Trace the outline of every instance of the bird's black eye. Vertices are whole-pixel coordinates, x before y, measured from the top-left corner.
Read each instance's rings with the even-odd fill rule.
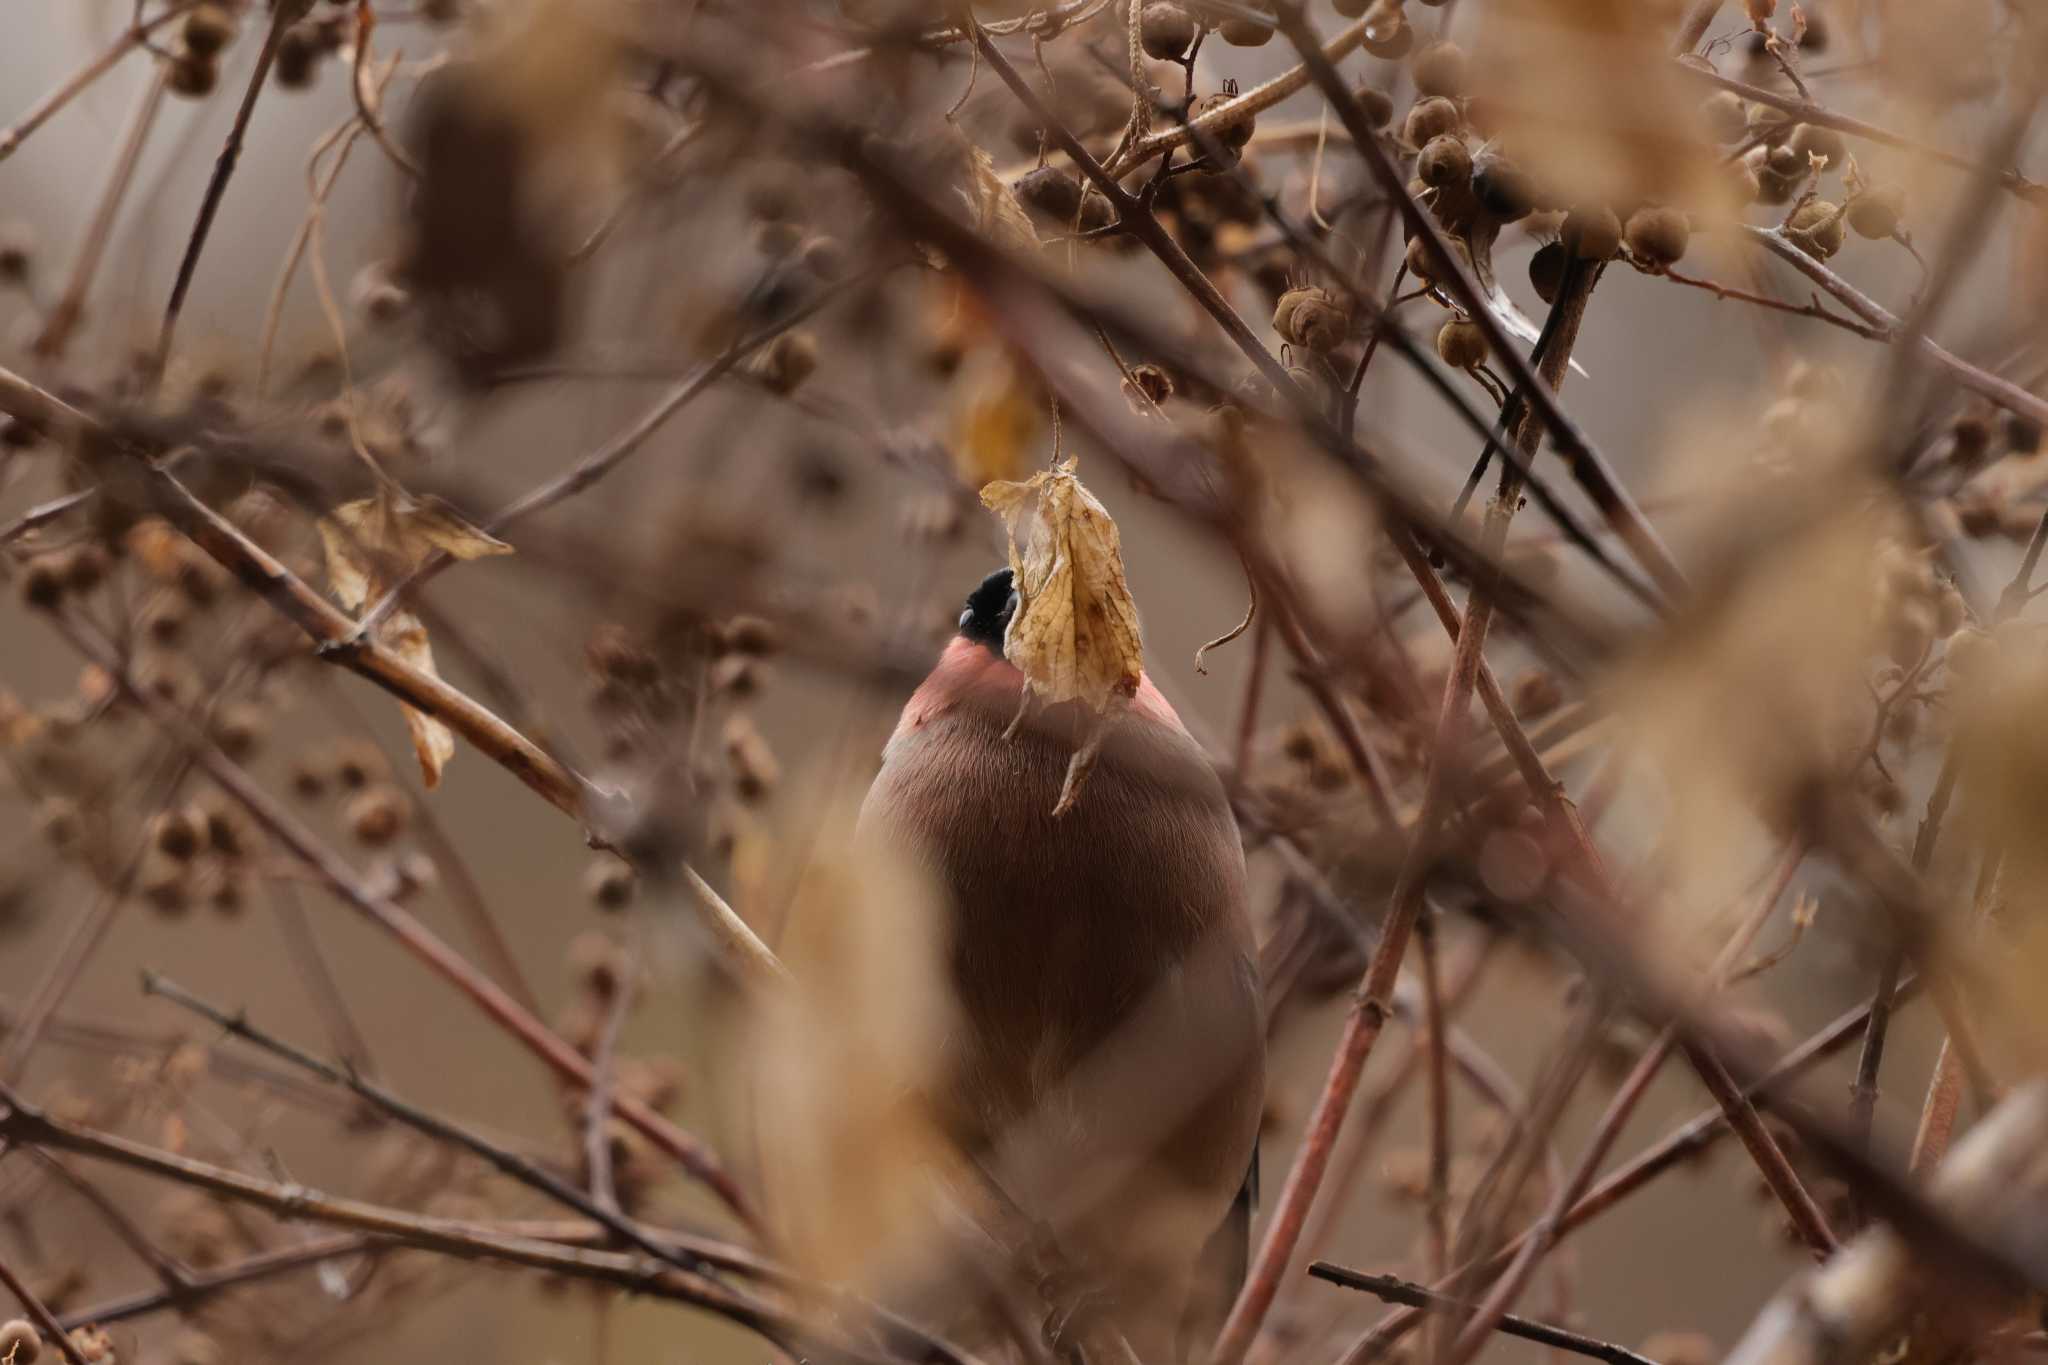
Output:
[[[1019,603],[1010,568],[1001,568],[989,574],[966,599],[965,608],[959,618],[959,632],[962,637],[983,645],[1000,657],[1006,631]]]

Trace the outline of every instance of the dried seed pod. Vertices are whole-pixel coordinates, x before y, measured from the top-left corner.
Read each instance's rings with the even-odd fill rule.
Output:
[[[1966,413],[1957,417],[1950,427],[1951,446],[1950,457],[1959,464],[1968,465],[1981,461],[1989,451],[1991,436],[1991,423],[1980,413]]]
[[[77,802],[66,796],[55,795],[46,797],[36,804],[32,820],[36,832],[55,852],[69,852],[77,847],[84,833],[84,819],[82,811]]]
[[[818,347],[815,338],[809,331],[789,331],[775,338],[762,352],[754,370],[766,388],[776,394],[787,395],[796,389],[815,372],[818,361]]]
[[[834,281],[846,274],[847,254],[844,244],[837,238],[827,235],[816,235],[806,239],[799,253],[800,265],[815,279],[826,282]]]
[[[41,1352],[41,1340],[35,1328],[24,1319],[12,1319],[0,1324],[0,1359],[12,1365],[33,1365]]]
[[[601,909],[614,911],[623,909],[630,903],[637,888],[637,874],[633,868],[621,859],[607,856],[594,861],[583,876],[584,889],[594,905]]]
[[[187,98],[202,98],[212,93],[219,82],[219,67],[217,59],[210,55],[187,51],[180,54],[169,63],[167,86],[171,93]]]
[[[1227,42],[1235,46],[1252,47],[1263,45],[1273,39],[1275,28],[1271,23],[1240,16],[1227,16],[1216,25],[1216,32]],[[1270,15],[1270,5],[1264,0],[1246,0],[1242,7]]]
[[[1165,370],[1156,364],[1146,363],[1131,367],[1130,378],[1122,382],[1122,389],[1127,401],[1138,411],[1146,411],[1148,401],[1151,406],[1161,406],[1176,392],[1173,380]]]
[[[1759,103],[1749,103],[1745,110],[1745,138],[1761,141],[1766,147],[1775,148],[1785,140],[1794,125],[1791,117],[1775,107]]]
[[[356,738],[345,738],[335,742],[330,755],[330,770],[344,788],[358,791],[372,782],[388,779],[391,767],[381,749],[372,741]]]
[[[295,795],[305,800],[316,800],[326,793],[328,777],[328,765],[316,756],[302,756],[293,764],[289,777],[290,784]]]
[[[195,856],[201,847],[204,829],[202,820],[189,810],[177,809],[160,812],[151,822],[150,833],[153,846],[166,857],[177,862],[186,862]]]
[[[629,969],[622,948],[606,933],[595,929],[578,934],[568,945],[566,956],[571,975],[582,989],[600,1000],[610,1000]]]
[[[1375,128],[1385,128],[1391,121],[1394,107],[1392,99],[1386,92],[1370,84],[1361,83],[1353,92],[1369,125]]]
[[[394,281],[387,266],[382,263],[372,263],[359,271],[351,283],[351,302],[358,314],[373,327],[390,327],[402,320],[411,309],[412,299],[411,293]]]
[[[1562,690],[1554,675],[1542,669],[1532,669],[1520,676],[1513,685],[1511,701],[1516,715],[1524,719],[1537,719],[1552,712],[1563,702]]]
[[[1563,282],[1568,256],[1561,241],[1543,244],[1532,256],[1528,265],[1531,284],[1538,296],[1547,304],[1555,303]]]
[[[1458,97],[1466,93],[1469,71],[1469,62],[1463,49],[1456,42],[1438,41],[1418,51],[1410,61],[1410,76],[1418,92],[1428,96]]]
[[[251,702],[226,703],[219,709],[211,728],[215,742],[227,756],[239,762],[249,759],[259,751],[269,732],[268,717],[263,707]]]
[[[1479,325],[1468,318],[1455,317],[1442,324],[1436,339],[1437,354],[1444,363],[1458,370],[1471,370],[1485,361],[1488,352],[1485,334]]]
[[[1968,615],[1967,604],[1953,582],[1943,582],[1937,591],[1934,600],[1934,606],[1937,636],[1944,639],[1951,637],[1967,623]]]
[[[232,859],[244,856],[252,846],[253,835],[239,809],[222,799],[214,798],[199,802],[194,808],[204,828],[209,849],[222,857]]]
[[[99,546],[89,542],[74,546],[64,553],[62,561],[66,588],[74,593],[91,593],[104,581],[108,563],[107,553]]]
[[[1535,210],[1536,190],[1532,177],[1497,151],[1488,149],[1473,159],[1471,185],[1474,196],[1489,215],[1503,223],[1512,223],[1525,219]]]
[[[1844,221],[1845,215],[1842,207],[1826,200],[1815,199],[1798,206],[1786,227],[1786,235],[1796,246],[1818,259],[1827,260],[1839,251],[1845,240]]]
[[[2007,413],[2004,417],[2004,438],[2008,447],[2016,454],[2033,454],[2040,448],[2042,432],[2040,425],[2031,418],[2015,413]]]
[[[1255,116],[1245,112],[1210,130],[1212,138],[1229,150],[1240,150],[1250,141],[1256,126]],[[1239,97],[1234,87],[1227,85],[1225,89],[1197,100],[1191,109],[1191,116],[1199,118],[1235,102]]]
[[[1328,291],[1317,286],[1307,286],[1287,291],[1276,306],[1273,322],[1276,332],[1291,343],[1313,352],[1326,353],[1341,344],[1349,328],[1348,315]]]
[[[719,645],[727,652],[765,658],[779,651],[780,637],[775,624],[765,618],[749,615],[739,615],[731,618],[724,623],[719,632]]]
[[[61,604],[66,585],[65,565],[62,554],[48,553],[33,557],[23,566],[19,588],[22,601],[27,606],[42,610],[54,610]]]
[[[1432,96],[1418,100],[1411,106],[1404,124],[1404,138],[1408,145],[1418,148],[1425,147],[1436,138],[1456,133],[1462,124],[1462,116],[1455,102],[1440,96]]]
[[[1740,97],[1729,91],[1717,91],[1702,102],[1701,113],[1713,137],[1720,143],[1732,143],[1742,140],[1748,132],[1748,113]]]
[[[1394,18],[1382,28],[1368,20],[1368,29],[1362,45],[1369,54],[1384,60],[1399,60],[1409,55],[1415,44],[1414,29],[1397,8],[1382,3],[1374,7],[1383,10],[1390,10]]]
[[[1192,44],[1199,29],[1195,19],[1180,5],[1168,0],[1152,0],[1141,11],[1141,44],[1146,54],[1156,60],[1175,60],[1181,58]]]
[[[319,61],[325,54],[327,46],[317,30],[301,22],[288,28],[278,41],[273,63],[273,75],[280,88],[288,90],[303,90],[312,84]]]
[[[767,741],[744,712],[737,712],[727,718],[723,739],[728,764],[734,779],[735,791],[743,801],[756,802],[770,794],[780,782],[780,765]]]
[[[1847,151],[1844,136],[1834,128],[1808,123],[1800,123],[1793,127],[1786,140],[1786,145],[1802,157],[1811,156],[1822,156],[1832,165],[1839,165]]]
[[[1581,261],[1600,261],[1610,259],[1618,252],[1622,239],[1621,224],[1612,210],[1604,207],[1574,209],[1568,214],[1561,238]]]
[[[1431,188],[1446,189],[1469,182],[1472,168],[1471,156],[1461,139],[1454,135],[1443,135],[1431,140],[1417,158],[1416,169],[1418,178]]]
[[[1902,186],[1895,184],[1884,184],[1866,187],[1847,202],[1847,214],[1849,225],[1858,235],[1867,239],[1886,239],[1896,234],[1905,204],[1905,194]]]
[[[234,39],[238,27],[233,15],[225,6],[208,1],[199,4],[187,13],[181,28],[184,48],[187,52],[204,57],[214,57]]]
[[[1028,211],[1063,227],[1071,226],[1077,218],[1081,207],[1082,189],[1077,179],[1072,175],[1055,167],[1042,166],[1026,174],[1013,187],[1019,201]]]
[[[1436,263],[1424,238],[1419,234],[1408,239],[1404,255],[1404,264],[1408,273],[1418,284],[1425,285],[1434,283],[1437,275]]]
[[[34,232],[27,224],[18,220],[11,220],[0,224],[0,283],[19,285],[28,279],[33,268],[36,245]],[[12,433],[7,443],[12,445],[14,438],[31,434],[18,423],[10,422],[1,431]]]
[[[1640,208],[1631,216],[1626,227],[1626,238],[1631,252],[1641,262],[1655,269],[1668,267],[1683,258],[1689,243],[1690,225],[1683,211],[1666,206]]]
[[[391,842],[404,828],[410,816],[410,802],[403,791],[388,783],[378,783],[361,791],[350,800],[343,814],[354,837],[367,847],[381,847]]]

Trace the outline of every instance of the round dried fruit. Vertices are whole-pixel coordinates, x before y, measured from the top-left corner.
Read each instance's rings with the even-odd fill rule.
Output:
[[[1845,240],[1843,208],[1829,201],[1815,198],[1799,206],[1794,212],[1786,228],[1786,235],[1798,247],[1818,259],[1826,260],[1840,250]]]
[[[1673,207],[1643,207],[1630,216],[1626,229],[1626,238],[1632,254],[1641,262],[1657,270],[1667,267],[1682,259],[1689,243],[1690,225],[1685,214]]]
[[[1538,295],[1546,304],[1555,303],[1562,285],[1568,257],[1564,246],[1559,241],[1543,244],[1532,256],[1529,266],[1530,283]]]
[[[1447,98],[1433,96],[1417,100],[1409,110],[1404,127],[1404,138],[1410,145],[1421,149],[1437,137],[1455,133],[1463,121],[1456,104]]]
[[[1439,357],[1445,364],[1460,370],[1470,370],[1484,362],[1488,352],[1484,333],[1477,323],[1468,318],[1456,317],[1444,323],[1437,335],[1436,346]]]
[[[1898,229],[1905,202],[1904,187],[1894,184],[1882,184],[1868,187],[1849,201],[1847,211],[1849,225],[1858,235],[1868,239],[1883,239],[1891,237]]]
[[[1141,44],[1147,55],[1157,60],[1175,60],[1181,58],[1192,44],[1198,31],[1198,25],[1188,11],[1170,0],[1154,0],[1143,8],[1141,18]]]
[[[1446,188],[1468,182],[1472,171],[1472,157],[1462,141],[1456,135],[1444,135],[1432,139],[1418,156],[1416,167],[1417,177],[1432,188]]]
[[[1610,259],[1618,252],[1622,239],[1621,224],[1612,210],[1604,207],[1574,209],[1568,215],[1563,228],[1562,239],[1582,261],[1601,261]]]
[[[1327,291],[1315,285],[1288,290],[1280,299],[1274,315],[1274,330],[1291,343],[1310,351],[1324,353],[1334,349],[1342,342],[1348,330],[1348,315]]]
[[[1468,60],[1463,49],[1454,42],[1440,41],[1422,49],[1413,56],[1410,65],[1410,74],[1416,88],[1422,95],[1454,97],[1465,93],[1468,79]]]

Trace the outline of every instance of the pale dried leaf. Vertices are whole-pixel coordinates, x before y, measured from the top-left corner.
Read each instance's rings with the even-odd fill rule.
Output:
[[[994,482],[981,489],[982,502],[1004,519],[1008,540],[1008,556],[1021,602],[1005,638],[1004,655],[1023,673],[1035,698],[1046,703],[1078,701],[1098,715],[1134,696],[1142,674],[1142,642],[1136,608],[1124,576],[1117,528],[1104,507],[1078,479],[1073,459],[1022,482]]]
[[[350,611],[360,611],[437,552],[465,560],[511,552],[511,547],[482,531],[438,499],[413,497],[398,490],[386,489],[373,496],[340,505],[318,522],[330,588],[339,602]],[[375,640],[420,671],[437,677],[427,629],[417,616],[402,610],[390,613],[376,628]],[[445,724],[413,708],[401,705],[427,787],[435,787],[454,751],[453,734]]]
[[[454,752],[454,734],[445,724],[411,706],[400,704],[427,788],[435,787]],[[380,642],[413,667],[429,675],[438,676],[427,631],[423,623],[411,612],[393,611],[377,632]]]

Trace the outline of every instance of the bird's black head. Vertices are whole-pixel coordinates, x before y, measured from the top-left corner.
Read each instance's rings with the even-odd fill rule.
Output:
[[[982,645],[1001,658],[1005,635],[1020,601],[1014,588],[1012,571],[1006,567],[990,573],[966,599],[965,608],[958,619],[959,635]]]

